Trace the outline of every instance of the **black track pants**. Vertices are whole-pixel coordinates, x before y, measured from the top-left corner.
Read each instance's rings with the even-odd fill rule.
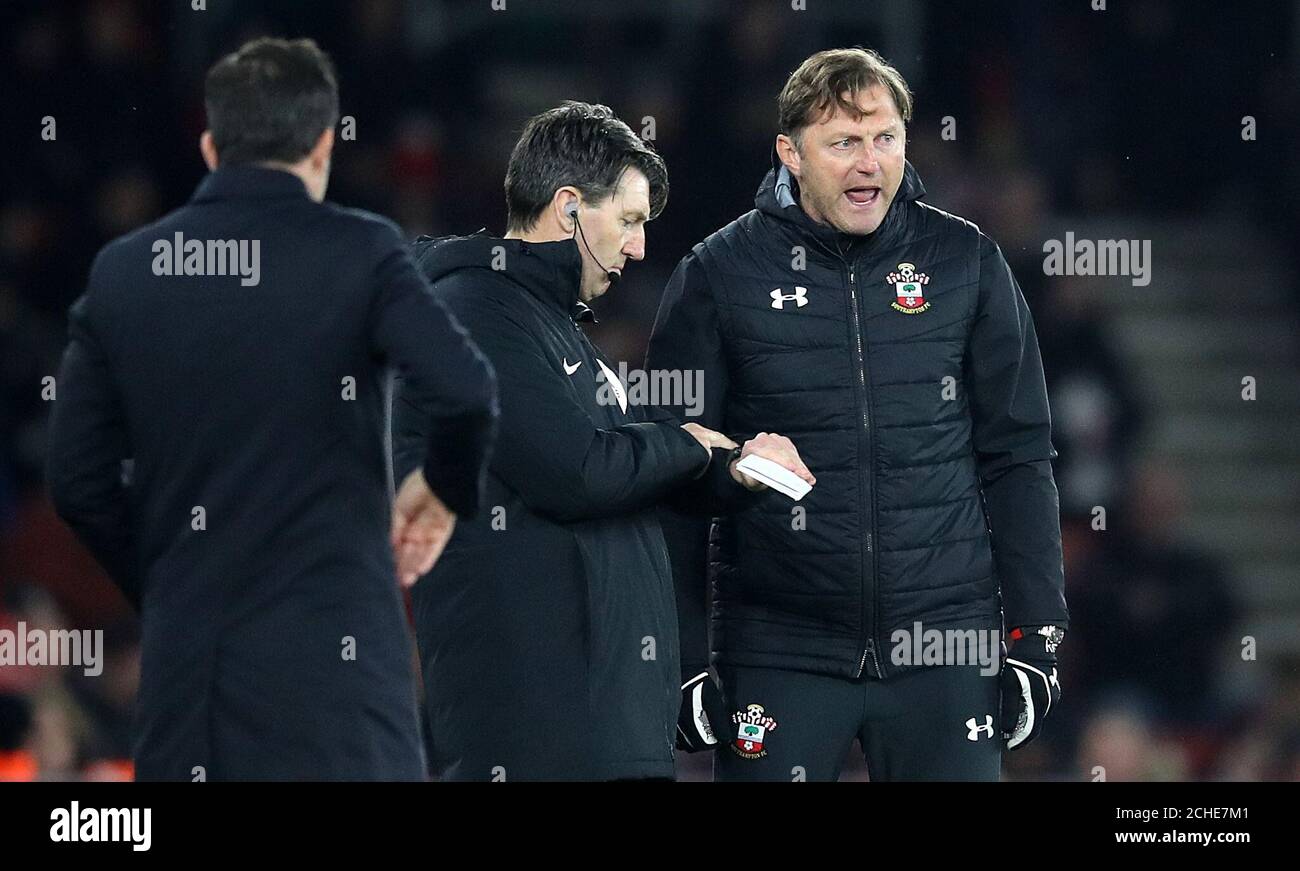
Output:
[[[715,781],[835,781],[854,737],[860,738],[871,781],[913,780],[998,781],[1001,759],[999,678],[974,665],[922,667],[884,680],[867,678],[855,680],[781,669],[723,666],[719,668],[729,721],[716,726],[720,744],[714,759]]]

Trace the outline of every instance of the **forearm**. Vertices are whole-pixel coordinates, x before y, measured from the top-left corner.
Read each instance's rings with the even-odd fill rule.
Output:
[[[138,609],[142,592],[142,580],[139,572],[136,541],[127,494],[120,477],[120,463],[93,462],[87,465],[87,458],[66,442],[62,420],[56,418],[47,454],[46,478],[55,512],[71,530],[132,604]]]
[[[546,464],[541,475],[528,474],[526,457],[517,457],[514,463],[507,456],[507,471],[502,475],[508,483],[517,482],[523,500],[534,509],[562,521],[583,520],[640,510],[664,500],[672,491],[698,476],[710,459],[694,437],[670,423],[637,423],[604,430],[595,430],[581,457],[567,458],[563,451],[536,450],[536,441],[531,442],[527,454],[535,463]]]
[[[745,510],[767,495],[768,489],[750,490],[738,481],[733,466],[741,454],[738,448],[713,448],[710,463],[701,475],[676,488],[667,500],[667,504],[676,512],[691,516],[710,517],[734,513]]]
[[[982,487],[992,538],[995,569],[1001,588],[1007,627],[1052,624],[1064,628],[1068,623],[1068,612],[1065,601],[1058,495],[1049,461],[1041,460],[1011,466]]]

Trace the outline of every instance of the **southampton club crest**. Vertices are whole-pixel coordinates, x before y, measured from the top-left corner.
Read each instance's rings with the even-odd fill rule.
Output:
[[[885,279],[886,283],[892,285],[896,292],[896,299],[890,306],[896,310],[909,315],[924,312],[930,308],[930,302],[924,299],[924,285],[929,284],[930,278],[927,274],[916,272],[914,264],[904,262],[898,264],[896,272],[889,273]]]
[[[765,712],[763,706],[758,704],[749,704],[744,711],[733,712],[732,718],[739,728],[731,748],[736,754],[747,759],[757,759],[767,755],[764,745],[766,734],[777,729],[777,721]]]

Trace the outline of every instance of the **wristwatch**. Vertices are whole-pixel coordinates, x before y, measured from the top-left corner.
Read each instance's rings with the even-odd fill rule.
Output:
[[[1058,646],[1064,638],[1065,630],[1053,625],[1044,625],[1035,630],[1035,634],[1043,636],[1045,640],[1045,649],[1050,654],[1055,654]]]
[[[1032,628],[1027,634],[1025,627],[1017,627],[1011,631],[1010,636],[1011,640],[1019,640],[1029,634],[1043,636],[1045,649],[1048,654],[1054,655],[1065,634],[1065,630],[1054,625],[1044,625]]]

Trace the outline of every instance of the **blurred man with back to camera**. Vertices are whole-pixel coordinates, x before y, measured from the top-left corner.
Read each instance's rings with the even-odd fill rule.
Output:
[[[1044,376],[1030,312],[998,246],[972,223],[920,202],[925,187],[903,154],[913,99],[902,76],[875,53],[859,48],[818,52],[793,71],[778,100],[779,124],[771,168],[758,190],[754,209],[707,238],[682,260],[666,288],[646,367],[703,369],[710,385],[701,422],[739,439],[763,425],[789,433],[821,480],[795,517],[776,501],[716,522],[711,550],[708,523],[674,523],[669,537],[682,596],[682,649],[688,678],[716,665],[726,712],[713,771],[717,780],[834,780],[855,736],[862,743],[871,779],[998,780],[1002,752],[1032,741],[1057,698],[1056,651],[1066,625],[1058,504]],[[705,640],[706,567],[712,570],[711,639]],[[1003,664],[1003,623],[1014,646]]]
[[[763,486],[734,468],[741,455],[759,455],[811,480],[789,439],[763,432],[740,447],[717,433],[637,401],[578,325],[593,320],[589,305],[618,281],[627,263],[645,257],[646,224],[662,212],[669,189],[663,160],[605,106],[570,102],[531,118],[514,148],[505,179],[509,226],[504,238],[480,234],[417,241],[417,259],[438,296],[471,332],[492,363],[500,384],[501,420],[481,517],[459,525],[441,561],[412,591],[432,737],[433,768],[446,780],[557,780],[665,779],[673,777],[680,690],[675,606],[667,552],[653,506],[666,502],[718,512],[743,509]],[[396,452],[399,473],[411,465],[425,415],[399,391]]]
[[[431,295],[397,227],[381,216],[324,203],[339,98],[332,63],[311,40],[258,39],[214,64],[205,81],[208,125],[199,145],[209,173],[186,206],[105,246],[92,265],[86,293],[74,304],[50,427],[47,477],[56,509],[141,612],[142,652],[135,759],[140,779],[423,779],[424,773],[410,644],[398,580],[409,583],[436,560],[458,517],[472,517],[478,506],[496,412],[492,370],[459,325]],[[384,451],[383,386],[386,366],[398,367],[422,401],[427,437],[390,508]]]

